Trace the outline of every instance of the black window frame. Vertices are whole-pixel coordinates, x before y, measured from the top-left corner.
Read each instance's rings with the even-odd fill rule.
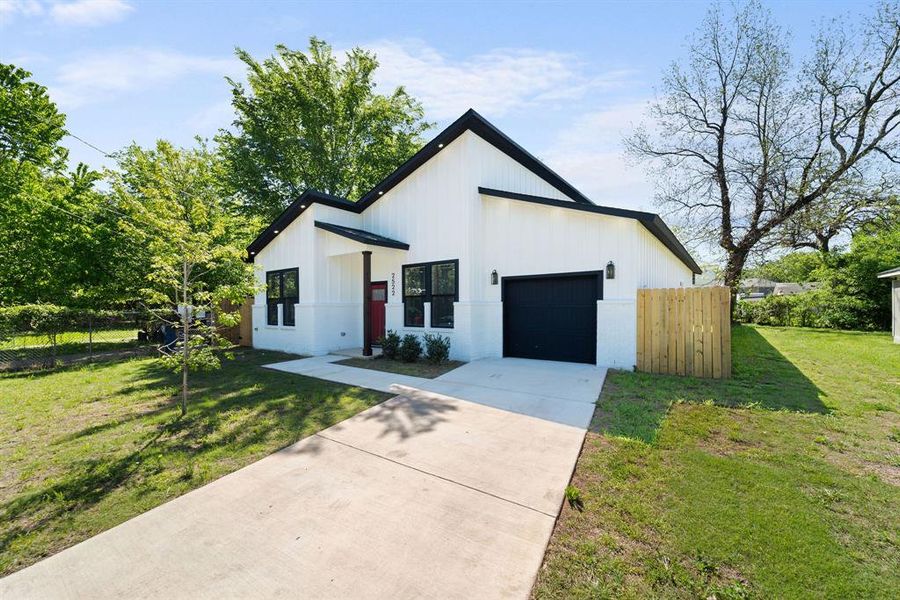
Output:
[[[404,306],[404,327],[425,328],[424,319],[421,325],[412,324],[408,323],[408,314],[406,310],[407,298],[423,298],[423,312],[425,302],[432,305],[430,324],[430,328],[451,329],[455,328],[455,316],[451,305],[451,314],[453,318],[453,325],[443,325],[435,324],[435,317],[432,300],[435,296],[443,298],[451,297],[453,302],[459,302],[459,259],[446,259],[442,260],[405,264],[401,266],[401,287]],[[446,264],[452,264],[454,268],[454,289],[452,294],[433,294],[433,266]],[[408,268],[417,268],[422,266],[425,270],[424,287],[424,293],[420,296],[407,296],[406,289],[406,272]]]
[[[295,326],[296,321],[293,309],[293,305],[299,301],[299,267],[268,271],[266,271],[266,278],[267,326],[278,326],[277,305],[283,304],[281,326],[291,327]],[[292,273],[295,275],[297,283],[297,295],[293,296],[284,296],[284,290],[285,274]],[[271,276],[278,276],[278,297],[270,297],[269,290],[269,281]],[[274,312],[276,322],[272,323],[271,319],[272,315],[271,308],[272,306],[276,307]],[[291,310],[286,309],[290,304]]]

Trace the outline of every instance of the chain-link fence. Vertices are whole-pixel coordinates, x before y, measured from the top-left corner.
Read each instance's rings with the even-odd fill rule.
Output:
[[[88,361],[101,357],[139,351],[144,348],[152,348],[152,343],[159,341],[159,321],[149,313],[138,311],[81,311],[69,309],[50,313],[37,307],[26,314],[18,314],[6,319],[0,318],[0,370],[12,370],[41,367],[51,367],[61,364]]]

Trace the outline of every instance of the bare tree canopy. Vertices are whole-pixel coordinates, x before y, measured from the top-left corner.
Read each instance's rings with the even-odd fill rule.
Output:
[[[785,232],[783,228],[804,223],[799,217],[829,210],[849,194],[856,198],[887,199],[898,184],[900,105],[900,55],[900,8],[891,2],[880,5],[857,32],[841,20],[822,26],[810,58],[795,67],[788,52],[788,35],[773,22],[768,10],[754,2],[727,12],[719,4],[712,7],[696,35],[690,40],[688,60],[672,65],[663,79],[660,97],[649,107],[653,127],[641,127],[625,143],[636,157],[647,160],[658,176],[658,200],[679,215],[692,230],[723,249],[727,257],[724,275],[726,285],[737,285],[748,256],[760,243]]]

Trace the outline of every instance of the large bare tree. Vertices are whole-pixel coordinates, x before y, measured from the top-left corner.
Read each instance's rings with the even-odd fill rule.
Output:
[[[665,75],[658,99],[650,105],[650,123],[642,125],[625,143],[634,155],[647,161],[658,180],[658,201],[678,215],[701,240],[720,246],[725,255],[724,283],[734,288],[752,251],[805,212],[827,207],[851,184],[856,197],[883,197],[896,185],[900,153],[898,134],[900,123],[900,55],[900,9],[897,4],[882,4],[854,31],[845,20],[825,24],[816,38],[810,58],[794,66],[788,50],[788,35],[774,24],[768,11],[756,2],[729,9],[714,5],[688,46],[688,59],[672,65]]]

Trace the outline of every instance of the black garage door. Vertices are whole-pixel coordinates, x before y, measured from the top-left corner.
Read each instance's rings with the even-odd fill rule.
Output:
[[[596,324],[597,300],[602,298],[602,279],[599,273],[567,275],[563,274],[531,277],[509,277],[503,279],[504,356],[573,362],[596,363]]]

